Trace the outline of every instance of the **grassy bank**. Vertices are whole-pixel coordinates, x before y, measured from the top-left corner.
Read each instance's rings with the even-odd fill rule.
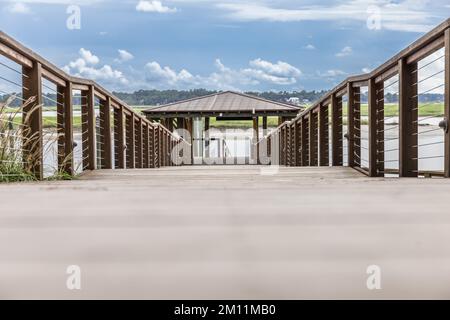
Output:
[[[428,104],[429,103],[419,105],[419,117],[442,116],[444,109],[443,103],[436,103]],[[252,128],[252,121],[217,121],[216,118],[210,118],[210,126],[217,128]],[[398,104],[385,104],[385,117],[398,116]],[[56,128],[56,116],[44,116],[44,128]],[[278,127],[278,117],[268,117],[268,127]],[[81,129],[81,116],[74,116],[73,120],[75,129]],[[364,103],[361,107],[361,114],[364,118],[368,116],[368,105]],[[140,112],[151,107],[152,106],[138,106],[133,108],[136,112]],[[56,107],[45,107],[46,112],[56,111]],[[343,116],[347,116],[347,109],[344,103],[343,112]],[[18,109],[9,108],[5,111],[9,113]],[[80,111],[80,106],[75,106],[73,111]],[[261,120],[260,121],[260,125],[262,125]]]

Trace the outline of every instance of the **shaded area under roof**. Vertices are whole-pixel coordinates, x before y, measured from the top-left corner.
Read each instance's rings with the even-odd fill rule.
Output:
[[[173,103],[152,108],[142,111],[150,117],[167,117],[186,116],[190,117],[201,116],[250,116],[254,115],[287,116],[296,116],[304,108],[284,103],[272,101],[238,92],[227,91],[214,94]]]

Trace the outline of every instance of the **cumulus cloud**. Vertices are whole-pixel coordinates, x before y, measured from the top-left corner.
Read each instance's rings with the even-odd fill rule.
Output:
[[[285,62],[281,61],[274,63],[258,58],[250,61],[247,68],[235,69],[225,66],[219,58],[215,60],[215,66],[216,70],[207,76],[195,75],[184,69],[178,72],[170,67],[167,66],[163,67],[156,61],[149,62],[146,66],[145,71],[145,81],[159,87],[192,88],[201,86],[206,88],[224,90],[236,90],[240,87],[256,86],[260,84],[281,85],[293,85],[297,82],[302,73],[299,69]]]
[[[156,61],[153,61],[146,64],[145,69],[145,79],[151,83],[155,83],[167,84],[171,86],[195,84],[195,77],[190,73],[187,70],[183,69],[179,72],[174,71],[174,70],[167,66],[163,67]]]
[[[126,62],[131,60],[135,58],[134,57],[132,54],[125,50],[121,49],[118,50],[119,56],[115,61],[119,63]]]
[[[347,76],[347,73],[341,70],[337,69],[330,69],[324,72],[320,71],[317,71],[317,76],[322,79],[329,82],[333,82],[337,80],[342,79],[346,76]]]
[[[147,1],[141,0],[136,6],[136,10],[138,11],[145,12],[166,13],[172,13],[177,12],[177,8],[171,8],[163,5],[161,1]]]
[[[315,50],[316,49],[314,45],[310,44],[309,44],[305,46],[305,49],[310,50]]]
[[[115,88],[120,88],[128,84],[128,81],[125,77],[122,72],[114,69],[110,65],[105,65],[98,67],[96,66],[100,63],[100,59],[90,51],[83,48],[79,49],[79,57],[75,60],[70,62],[65,66],[63,68],[64,71],[72,75],[89,79],[101,82],[112,86]]]
[[[339,52],[334,55],[337,57],[343,57],[351,55],[353,52],[352,48],[349,46],[344,47],[340,52]]]

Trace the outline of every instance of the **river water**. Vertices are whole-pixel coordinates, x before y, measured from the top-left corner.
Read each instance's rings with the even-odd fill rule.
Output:
[[[419,170],[425,170],[442,171],[444,167],[444,132],[437,127],[440,119],[436,118],[427,119],[426,117],[420,119],[419,134],[419,154],[418,158]],[[210,138],[209,147],[209,157],[213,158],[226,156],[232,158],[248,159],[251,153],[252,129],[222,129],[212,128],[209,133]],[[398,119],[392,118],[385,125],[385,167],[391,169],[398,169],[398,149],[399,143],[398,136]],[[55,172],[57,155],[57,145],[54,138],[45,140],[44,167],[46,176],[53,174]],[[368,125],[361,125],[361,162],[363,167],[368,167]],[[74,132],[74,139],[77,145],[74,150],[74,155],[76,171],[81,173],[82,151],[81,132]],[[344,165],[348,165],[347,140],[343,138]],[[205,148],[205,141],[202,141],[203,148],[199,152],[198,156],[208,157]],[[264,136],[261,129],[258,136]],[[46,137],[50,135],[51,131],[47,131]],[[344,125],[343,132],[348,131]]]

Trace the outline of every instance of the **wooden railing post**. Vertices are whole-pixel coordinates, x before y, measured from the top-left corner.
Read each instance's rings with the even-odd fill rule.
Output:
[[[309,160],[309,147],[310,149],[309,140],[309,120],[306,116],[302,116],[301,121],[301,165],[304,166],[308,166],[310,165]]]
[[[126,116],[126,165],[127,169],[134,169],[135,167],[135,124],[134,115],[132,112],[131,114]]]
[[[329,166],[330,163],[329,160],[329,105],[320,105],[319,108],[319,166]]]
[[[343,136],[342,101],[342,97],[337,97],[336,94],[331,94],[331,106],[332,118],[331,122],[332,126],[332,166],[343,166]]]
[[[445,177],[450,178],[450,127],[449,129],[450,123],[450,29],[446,29],[444,37],[445,39],[444,44],[445,42],[445,85],[444,98],[445,120],[447,125],[447,129],[445,133],[445,158],[444,173]]]
[[[149,147],[150,142],[149,137],[149,124],[146,122],[144,122],[143,125],[143,168],[150,168],[149,153],[150,148]]]
[[[297,166],[301,166],[301,121],[300,119],[296,119],[295,122],[295,146],[295,165]]]
[[[70,175],[74,175],[73,136],[73,116],[72,93],[72,83],[67,80],[65,86],[57,86],[57,123],[58,145],[58,167],[60,171]]]
[[[150,127],[150,134],[149,138],[150,142],[149,148],[150,148],[149,152],[150,160],[150,168],[155,168],[156,166],[155,162],[156,160],[156,156],[157,150],[155,144],[155,127],[156,126],[152,125]]]
[[[143,166],[143,123],[142,118],[139,118],[138,121],[136,128],[136,162],[135,164],[136,168],[142,168]]]
[[[111,126],[111,99],[108,95],[105,101],[102,101],[100,105],[100,130],[103,144],[101,150],[101,168],[106,169],[112,169],[112,149]]]
[[[94,88],[91,84],[88,90],[81,92],[82,98],[82,136],[83,144],[82,142],[83,152],[83,170],[95,170],[97,166],[96,147],[96,126],[94,104],[95,99],[94,96]]]
[[[400,177],[418,177],[418,134],[418,129],[415,123],[418,118],[418,91],[417,84],[418,80],[417,63],[407,64],[406,59],[401,59],[399,62],[399,122],[400,129],[399,140],[400,155],[399,153],[399,173]]]
[[[291,128],[290,124],[287,124],[286,127],[286,166],[291,166]]]
[[[310,166],[318,166],[318,117],[317,110],[312,110],[309,115],[310,116],[309,131],[309,146],[310,156],[309,154],[310,162]]]
[[[163,167],[164,165],[164,137],[163,130],[160,126],[158,129],[158,143],[159,147],[158,151],[159,159],[158,163],[158,167]]]
[[[385,131],[384,120],[385,116],[384,103],[384,81],[381,81],[375,84],[376,108],[376,155],[376,176],[381,177],[385,176]]]
[[[43,170],[43,144],[42,111],[42,68],[41,64],[37,62],[33,62],[33,67],[29,68],[24,66],[22,70],[23,75],[22,80],[23,85],[22,96],[24,100],[34,97],[34,102],[24,106],[22,119],[24,125],[23,138],[23,162],[30,164],[31,173],[38,179],[42,180],[44,175]]]
[[[115,144],[114,142],[115,156],[115,169],[125,169],[125,143],[124,120],[124,116],[123,107],[122,106],[114,109],[114,136]]]
[[[355,92],[353,86],[350,81],[347,85],[348,106],[347,119],[347,139],[348,161],[348,166],[352,168],[355,167],[355,110]]]

